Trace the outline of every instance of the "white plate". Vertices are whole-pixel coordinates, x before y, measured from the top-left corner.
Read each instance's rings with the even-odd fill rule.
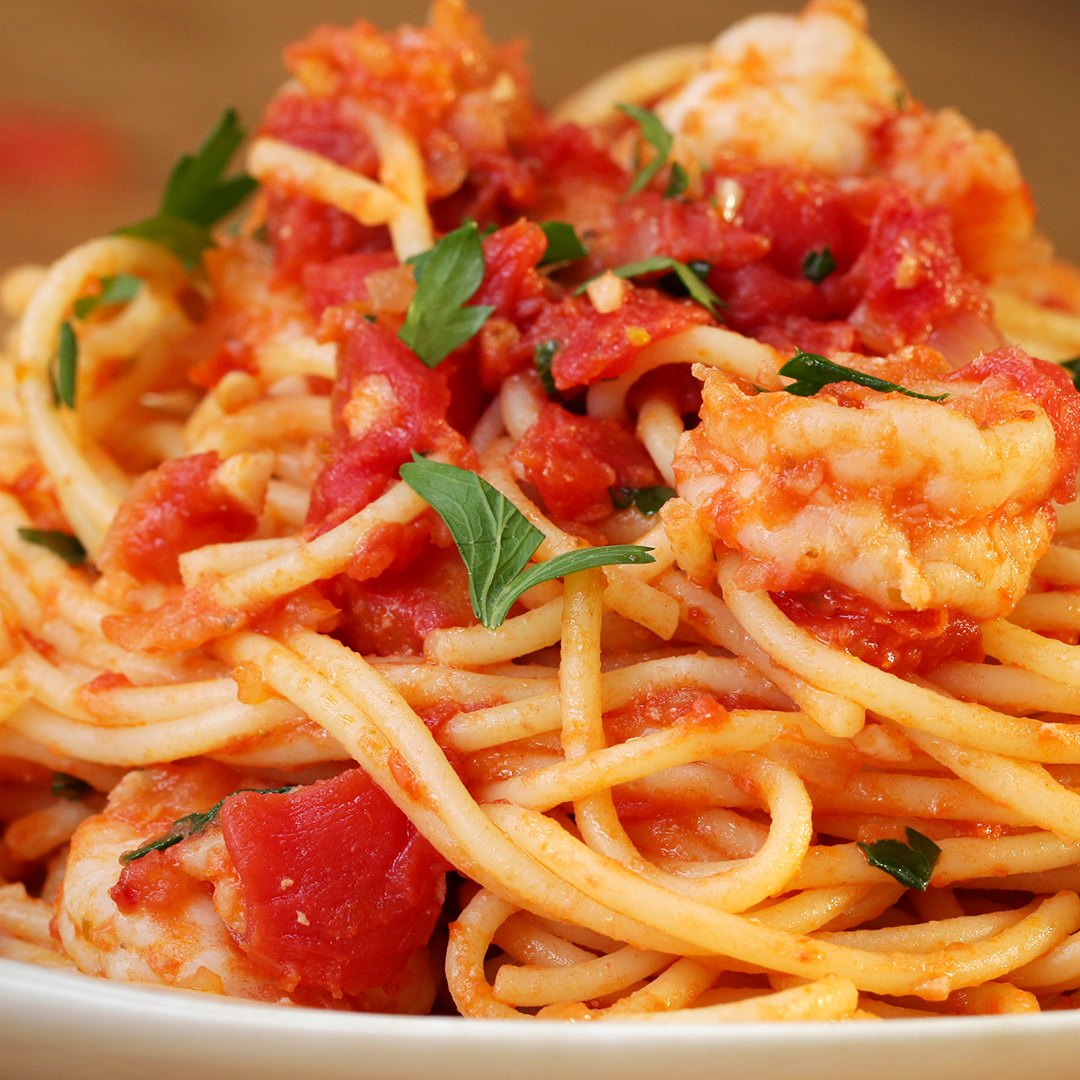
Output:
[[[1080,1074],[1080,1012],[843,1024],[739,1025],[721,1027],[471,1021],[437,1017],[409,1018],[295,1009],[111,982],[0,960],[0,1077],[6,1080],[718,1080],[1007,1080],[1075,1080]]]

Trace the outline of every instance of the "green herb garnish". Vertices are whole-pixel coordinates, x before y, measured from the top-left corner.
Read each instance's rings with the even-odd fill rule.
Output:
[[[636,173],[628,190],[629,195],[638,193],[658,174],[670,157],[673,144],[673,137],[656,114],[650,110],[632,104],[618,103],[616,108],[638,123],[643,137],[656,150],[653,158]],[[663,198],[675,198],[685,190],[688,180],[685,170],[677,162],[672,164],[670,177]]]
[[[947,399],[948,394],[928,395],[915,392],[901,386],[835,363],[820,355],[803,352],[799,352],[779,369],[779,374],[797,380],[783,389],[786,393],[806,397],[814,395],[826,385],[838,382],[850,382],[885,393],[898,392],[910,397],[938,402]]]
[[[71,801],[79,801],[92,790],[91,785],[85,781],[70,774],[58,771],[54,773],[51,788],[51,794],[55,797],[59,797]]]
[[[115,276],[100,279],[101,292],[95,296],[81,298],[75,301],[73,307],[75,318],[84,319],[98,307],[129,302],[136,294],[142,283],[139,278],[129,274],[123,273]]]
[[[1075,385],[1080,389],[1080,356],[1069,360],[1060,362],[1060,366],[1066,370],[1070,375]]]
[[[858,846],[864,853],[869,864],[884,871],[906,887],[925,892],[929,884],[941,851],[940,847],[929,838],[908,826],[906,830],[908,844],[892,839],[887,839],[868,844],[859,842]]]
[[[618,545],[569,551],[525,570],[526,565],[545,537],[503,494],[470,470],[430,461],[413,452],[413,463],[401,466],[401,477],[438,513],[449,528],[468,571],[471,604],[476,617],[490,630],[501,625],[514,602],[532,586],[584,569],[610,564],[654,562],[650,549],[632,545]]]
[[[615,486],[609,488],[613,504],[619,509],[626,509],[633,505],[647,518],[656,514],[667,501],[677,494],[673,488],[661,485],[648,487],[634,488]]]
[[[134,850],[123,853],[119,857],[121,862],[125,865],[142,858],[154,851],[162,851],[191,837],[201,834],[215,819],[225,801],[233,795],[246,791],[262,794],[281,794],[294,790],[293,785],[274,789],[240,789],[223,798],[207,811],[188,814],[174,821],[166,833]]]
[[[196,155],[186,154],[180,158],[168,179],[158,213],[152,217],[115,231],[120,234],[142,238],[166,247],[190,268],[198,264],[204,251],[215,244],[209,229],[238,207],[257,188],[257,181],[244,173],[225,180],[223,174],[243,140],[244,134],[234,110],[228,109]]]
[[[46,530],[21,527],[17,530],[20,538],[27,542],[44,547],[64,560],[70,565],[75,566],[83,564],[86,559],[86,551],[77,536],[57,530]]]
[[[812,250],[806,255],[802,265],[802,271],[804,278],[817,285],[836,270],[836,261],[829,247],[825,246],[820,251]]]
[[[559,340],[551,339],[537,344],[534,349],[534,364],[544,390],[549,398],[555,396],[557,392],[552,372],[552,365],[553,359],[560,345]]]
[[[430,249],[408,260],[413,267],[417,288],[398,336],[429,367],[433,368],[455,349],[473,337],[495,309],[487,305],[463,306],[476,292],[483,281],[485,266],[482,242],[475,223],[470,222],[447,234]]]
[[[587,257],[588,251],[571,224],[559,221],[547,221],[539,224],[547,239],[547,247],[538,265],[543,266],[558,263],[575,261]]]
[[[62,403],[71,409],[75,409],[78,355],[78,345],[76,336],[70,322],[64,321],[60,325],[56,373],[53,382],[53,391],[58,403]]]
[[[718,317],[717,305],[724,306],[722,301],[705,283],[689,265],[665,256],[657,256],[615,268],[609,271],[620,278],[630,278],[662,271],[672,271],[685,288],[689,296],[711,313],[714,317]],[[589,283],[585,282],[575,290],[575,295],[582,293]]]

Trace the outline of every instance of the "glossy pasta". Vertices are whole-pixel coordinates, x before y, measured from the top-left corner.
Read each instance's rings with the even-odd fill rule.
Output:
[[[0,870],[0,956],[105,976],[320,1007],[492,1017],[699,1023],[887,1018],[1068,1008],[1080,983],[1080,515],[1072,501],[1080,450],[1080,399],[1061,363],[1080,351],[1080,274],[1051,257],[1010,150],[951,110],[925,110],[872,42],[856,0],[814,0],[801,15],[747,19],[707,46],[662,51],[608,74],[547,115],[533,105],[518,52],[491,44],[460,3],[437,0],[427,29],[322,28],[286,52],[291,73],[246,152],[259,191],[233,228],[185,248],[208,224],[174,197],[171,222],[89,241],[48,267],[9,271],[2,299],[17,320],[0,367],[0,781],[5,828]],[[438,516],[398,468],[425,459],[478,473],[503,533],[484,533],[485,559],[512,528],[536,530],[531,567],[609,544],[645,547],[652,557],[554,573],[521,593],[505,620],[480,620],[478,570],[447,513]],[[803,386],[793,355],[820,380]]]

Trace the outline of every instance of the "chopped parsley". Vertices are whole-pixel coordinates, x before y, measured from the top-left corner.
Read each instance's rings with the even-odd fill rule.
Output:
[[[54,773],[51,786],[51,794],[55,797],[59,797],[71,801],[79,801],[87,794],[92,791],[91,785],[85,781],[73,775],[59,771]]]
[[[559,221],[546,221],[539,224],[547,239],[547,246],[538,266],[575,261],[587,256],[588,252],[586,247],[571,224]]]
[[[185,154],[179,159],[168,179],[158,212],[151,217],[115,231],[120,234],[142,238],[166,247],[191,269],[199,263],[205,250],[215,245],[210,229],[240,205],[257,188],[257,181],[244,173],[225,179],[223,175],[243,140],[244,134],[234,110],[229,109],[195,155]]]
[[[62,531],[21,527],[17,530],[20,538],[29,543],[44,547],[61,558],[72,566],[82,565],[86,560],[86,551],[78,537]]]
[[[84,319],[99,307],[126,303],[133,299],[142,283],[139,278],[129,274],[122,273],[115,276],[100,279],[101,292],[97,296],[84,297],[74,301],[73,310],[76,318]]]
[[[138,848],[120,855],[120,862],[125,865],[142,858],[154,851],[162,851],[191,837],[199,835],[215,820],[226,799],[245,790],[259,794],[281,794],[294,790],[293,785],[274,789],[241,789],[222,799],[207,811],[188,814],[176,820],[164,834]]]
[[[811,250],[806,256],[802,265],[802,271],[804,278],[815,284],[819,284],[827,277],[835,271],[837,265],[834,257],[829,247],[825,246],[820,250]]]
[[[555,396],[557,392],[552,372],[552,365],[553,359],[560,345],[559,340],[549,339],[536,345],[534,349],[534,364],[544,390],[549,398]]]
[[[676,491],[672,488],[660,485],[650,487],[634,488],[615,486],[609,488],[613,504],[619,509],[626,509],[634,505],[646,518],[656,514],[667,501],[676,495]]]
[[[410,259],[417,287],[398,337],[429,367],[433,368],[454,350],[474,336],[495,309],[487,305],[464,306],[480,287],[486,272],[482,241],[475,222],[470,222],[446,235],[430,249]]]
[[[643,137],[655,149],[655,154],[649,162],[637,170],[628,190],[629,195],[642,191],[660,171],[670,158],[673,145],[673,137],[656,114],[650,110],[633,104],[619,103],[616,108],[638,123]],[[683,193],[688,185],[688,176],[680,164],[673,161],[668,183],[663,198],[674,198]]]
[[[941,851],[940,847],[929,838],[914,829],[906,827],[907,843],[893,839],[887,839],[867,844],[859,842],[858,846],[863,852],[871,865],[886,872],[904,886],[924,892],[928,886]]]
[[[779,369],[779,374],[796,381],[784,388],[784,392],[803,397],[813,396],[826,385],[838,382],[851,382],[883,393],[898,392],[907,396],[935,402],[945,400],[949,394],[928,395],[909,390],[901,386],[835,363],[820,355],[803,352],[799,352]]]
[[[71,322],[63,321],[60,327],[56,372],[53,387],[55,399],[71,409],[75,409],[76,401],[77,369],[78,359],[78,344]]]
[[[473,614],[490,630],[501,625],[514,602],[532,586],[587,568],[622,563],[646,563],[654,561],[649,549],[631,544],[581,549],[562,554],[525,570],[526,565],[545,537],[507,498],[471,470],[427,460],[414,452],[412,463],[401,466],[401,477],[441,516],[453,537],[467,569]]]
[[[665,256],[655,256],[647,259],[614,268],[609,272],[621,278],[631,278],[664,271],[671,271],[686,290],[688,295],[707,310],[715,317],[718,317],[717,306],[723,306],[723,302],[705,283],[694,269],[689,265]],[[575,290],[575,296],[584,291],[589,282],[587,281]]]

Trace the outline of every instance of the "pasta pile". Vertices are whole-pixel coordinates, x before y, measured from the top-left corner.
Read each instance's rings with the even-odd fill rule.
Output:
[[[287,54],[292,74],[248,149],[247,168],[261,189],[235,228],[208,232],[227,209],[233,120],[174,176],[159,217],[2,278],[2,301],[17,321],[0,365],[0,805],[0,956],[105,976],[333,1008],[517,1018],[698,1023],[892,1018],[1070,1008],[1080,984],[1080,512],[1071,498],[1080,449],[1080,397],[1056,363],[1080,353],[1080,274],[1050,257],[1009,150],[953,113],[918,107],[869,38],[856,3],[814,1],[802,15],[748,19],[709,46],[655,53],[594,83],[547,117],[532,105],[518,54],[492,46],[458,2],[439,0],[426,30],[321,29]],[[245,806],[336,783],[357,764],[408,820],[409,849],[434,870],[423,935],[371,980],[268,965],[252,944],[253,893],[234,840]],[[530,579],[502,621],[481,617],[478,577],[452,519],[398,472],[410,459],[418,469],[450,464],[482,478],[496,525],[478,542],[490,553],[522,518],[539,532],[521,567],[620,544],[648,550]],[[832,242],[786,254],[783,221],[768,235],[749,223],[769,183],[782,201],[817,184],[799,227],[833,237],[830,215],[863,199],[850,252]],[[842,73],[791,72],[797,44],[825,36]],[[867,266],[885,207],[896,257],[881,285]],[[211,809],[225,806],[147,855],[175,819]],[[290,934],[321,933],[316,912],[293,904]],[[208,200],[199,208],[184,187],[201,168]],[[755,84],[744,69],[751,44],[767,70]],[[799,390],[793,355],[822,380]],[[933,292],[917,322],[903,305]],[[724,243],[699,253],[695,228]]]

